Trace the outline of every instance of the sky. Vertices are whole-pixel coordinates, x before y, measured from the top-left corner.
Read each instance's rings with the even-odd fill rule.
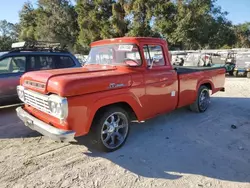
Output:
[[[243,23],[247,21],[249,21],[250,23],[250,0],[236,0],[238,1],[232,0],[217,0],[217,5],[221,6],[222,10],[225,11],[229,12],[229,15],[226,17],[230,20],[235,24]],[[28,0],[10,0],[4,1],[6,0],[0,0],[0,20],[6,19],[8,22],[17,23],[19,20],[18,14],[22,7],[22,5]],[[36,3],[36,0],[29,0],[33,3]]]

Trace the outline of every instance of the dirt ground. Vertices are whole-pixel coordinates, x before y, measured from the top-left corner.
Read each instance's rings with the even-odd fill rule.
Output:
[[[101,153],[94,150],[86,137],[81,138],[80,144],[56,143],[26,128],[18,119],[15,114],[15,108],[0,109],[0,187],[71,187],[92,188],[105,187],[109,188],[116,187],[161,187],[168,187],[172,188],[179,187],[209,187],[214,188],[218,187],[233,188],[250,188],[250,80],[245,78],[226,78],[226,92],[214,95],[209,110],[203,114],[196,114],[184,109],[180,109],[172,113],[160,116],[142,124],[133,124],[126,144],[118,151],[111,153]],[[236,125],[236,130],[230,127]]]

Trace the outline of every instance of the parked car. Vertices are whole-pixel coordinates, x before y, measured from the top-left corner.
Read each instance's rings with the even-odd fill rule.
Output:
[[[13,102],[17,102],[18,98],[16,88],[19,83],[20,78],[25,72],[42,70],[53,69],[70,68],[77,67],[81,67],[81,65],[77,59],[70,53],[64,50],[60,50],[57,43],[44,43],[39,42],[33,43],[21,42],[19,43],[14,43],[12,46],[12,50],[7,52],[2,52],[0,55],[0,105]],[[43,48],[38,46],[42,44],[43,44]],[[53,50],[51,47],[48,46],[53,46]]]
[[[172,65],[183,66],[185,61],[185,59],[188,53],[183,51],[174,51],[170,54],[172,54],[171,59],[171,63]]]
[[[204,58],[202,58],[203,56],[204,55],[200,52],[190,52],[192,53],[188,53],[185,60],[184,65],[185,66],[191,67],[195,67],[204,65]]]
[[[136,120],[140,122],[148,119],[184,106],[189,106],[192,111],[199,113],[205,112],[208,108],[210,103],[210,91],[213,94],[219,91],[224,91],[225,75],[225,68],[199,67],[194,67],[172,66],[170,60],[166,41],[162,39],[141,37],[125,37],[121,38],[109,39],[93,42],[91,48],[85,67],[80,68],[29,72],[23,75],[18,90],[19,98],[26,104],[16,109],[18,117],[23,121],[25,125],[55,140],[62,141],[75,141],[75,137],[91,134],[95,144],[101,149],[108,152],[113,151],[121,147],[125,142],[129,134],[130,120]],[[157,59],[152,58],[157,54]]]
[[[83,67],[85,63],[86,63],[87,57],[86,55],[76,54],[74,54],[74,55],[78,60],[81,64]]]
[[[250,78],[250,52],[241,52],[237,53],[236,57],[236,61],[233,75],[236,76],[236,77],[241,75],[242,76],[248,76],[246,77]]]
[[[228,75],[233,75],[235,66],[235,57],[236,53],[235,52],[230,50],[231,51],[227,51],[215,52],[210,54],[211,64],[212,67],[224,67],[226,69],[226,73],[230,74]]]

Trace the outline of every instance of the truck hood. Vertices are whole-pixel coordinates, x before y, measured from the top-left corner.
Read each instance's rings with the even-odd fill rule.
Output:
[[[114,66],[93,66],[89,65],[89,66],[78,68],[59,69],[39,71],[29,72],[23,75],[21,79],[20,84],[24,86],[29,89],[42,93],[46,94],[51,93],[57,94],[64,97],[73,96],[107,90],[111,89],[122,88],[131,86],[131,77],[129,73],[124,71],[119,70]]]

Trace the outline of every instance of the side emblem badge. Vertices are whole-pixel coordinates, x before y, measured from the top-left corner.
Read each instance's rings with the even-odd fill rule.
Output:
[[[120,84],[112,83],[110,83],[108,88],[112,89],[113,88],[124,87],[126,85],[121,83]]]

